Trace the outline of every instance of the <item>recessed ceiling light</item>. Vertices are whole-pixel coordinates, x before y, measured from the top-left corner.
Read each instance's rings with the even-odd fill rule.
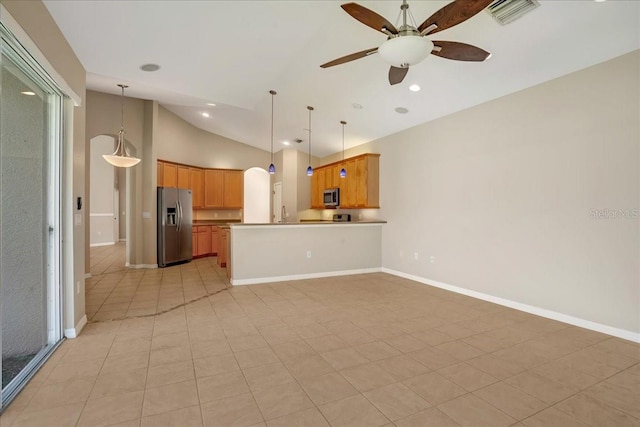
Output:
[[[156,71],[160,69],[160,67],[158,64],[148,63],[149,64],[144,64],[139,68],[143,71],[149,72],[153,72]]]
[[[282,144],[286,146],[289,146],[290,144],[290,142],[286,140],[281,142],[283,143]]]
[[[607,0],[595,0],[595,2],[604,2]]]
[[[21,93],[21,94],[29,96],[35,96],[35,93],[31,91],[24,91],[22,92]]]
[[[217,105],[214,103],[207,103],[206,105],[214,107]]]
[[[413,84],[409,86],[409,90],[413,92],[417,92],[421,90],[421,88],[420,86],[416,84]]]
[[[395,111],[400,114],[405,114],[409,112],[409,110],[407,108],[403,107],[398,107],[394,109],[396,110]]]
[[[363,109],[363,106],[362,105],[357,103],[354,103],[352,104],[353,108],[358,109]]]
[[[210,114],[206,112],[202,112],[201,115],[206,118],[209,118],[210,116]]]

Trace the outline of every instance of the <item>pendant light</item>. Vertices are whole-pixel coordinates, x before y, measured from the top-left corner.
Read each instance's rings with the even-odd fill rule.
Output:
[[[124,123],[124,89],[128,87],[127,85],[119,84],[118,85],[121,89],[121,127],[119,132],[117,146],[115,152],[110,155],[103,155],[103,158],[109,163],[117,167],[132,167],[139,163],[141,159],[131,156],[126,149]]]
[[[307,169],[307,176],[312,176],[313,174],[313,169],[311,165],[311,113],[314,109],[314,108],[310,106],[306,106],[309,112],[309,129],[308,127],[309,135],[309,154],[308,152],[309,160],[309,165]]]
[[[345,178],[346,176],[346,171],[344,167],[344,156],[345,152],[344,143],[344,126],[347,124],[346,121],[341,121],[342,129],[342,157],[343,163],[342,167],[340,171],[340,178]]]
[[[274,133],[273,129],[274,125],[273,126],[274,120],[274,97],[277,93],[276,91],[272,90],[268,91],[271,95],[271,162],[268,168],[269,175],[270,174],[275,174],[276,170],[274,163],[273,142],[273,133]]]

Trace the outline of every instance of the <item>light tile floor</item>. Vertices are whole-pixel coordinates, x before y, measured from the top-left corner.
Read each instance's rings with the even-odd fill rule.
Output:
[[[94,317],[77,339],[65,341],[0,418],[1,427],[48,426],[264,426],[399,426],[482,426],[568,427],[573,426],[640,426],[640,345],[380,273],[229,288],[213,257],[166,269],[118,272],[92,278],[86,297]]]

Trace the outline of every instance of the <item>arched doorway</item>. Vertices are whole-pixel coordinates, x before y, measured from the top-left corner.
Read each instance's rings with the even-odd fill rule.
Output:
[[[130,168],[117,168],[108,163],[103,159],[102,155],[113,153],[117,138],[111,135],[98,135],[90,140],[89,150],[90,154],[89,175],[90,173],[89,222],[90,271],[92,276],[122,270],[129,264],[131,226],[130,219],[131,204]],[[136,149],[130,144],[126,144],[129,152],[134,153]]]
[[[248,223],[270,223],[270,175],[265,169],[254,167],[244,171],[244,199],[243,222]]]

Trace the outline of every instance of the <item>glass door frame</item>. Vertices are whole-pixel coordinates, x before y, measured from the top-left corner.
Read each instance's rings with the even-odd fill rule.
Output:
[[[46,190],[47,194],[46,223],[49,229],[42,232],[48,235],[46,242],[46,273],[43,277],[46,281],[46,312],[47,330],[46,344],[8,385],[0,391],[0,413],[11,402],[62,342],[63,338],[62,305],[62,199],[62,173],[63,169],[62,144],[64,134],[64,104],[70,102],[58,85],[37,61],[33,58],[5,25],[0,21],[0,49],[2,56],[8,59],[41,88],[48,95],[48,115],[46,119],[47,133],[47,158],[42,167],[46,167]],[[2,340],[2,332],[0,328],[0,349]],[[2,284],[0,281],[0,293]]]

